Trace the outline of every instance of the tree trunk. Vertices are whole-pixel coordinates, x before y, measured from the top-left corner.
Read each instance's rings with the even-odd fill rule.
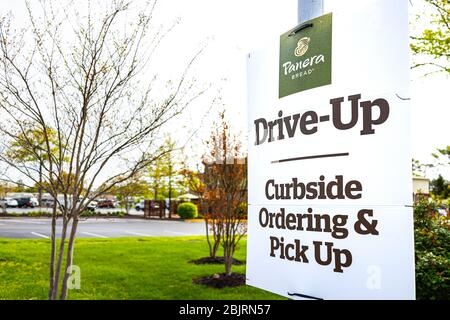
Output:
[[[224,251],[225,269],[226,275],[231,275],[232,261],[232,236],[231,232],[232,208],[231,197],[228,193],[227,196],[226,208],[225,229],[223,237],[224,236],[225,237],[224,242]]]
[[[219,221],[219,217],[213,215],[212,217],[213,221],[212,225],[214,241],[213,250],[213,257],[216,257],[218,249],[220,245],[221,241],[221,232]]]
[[[57,205],[56,200],[55,198],[53,205],[52,213],[51,234],[51,247],[50,268],[50,275],[49,279],[50,283],[48,295],[48,299],[51,300],[53,296],[53,293],[55,289],[55,269],[56,247],[56,229],[57,209]]]
[[[65,242],[66,238],[67,228],[69,222],[66,217],[63,221],[63,225],[59,249],[57,265],[56,265],[54,282],[53,285],[53,289],[52,300],[56,300],[58,292],[60,276],[62,264],[62,259],[64,254],[64,250]]]
[[[231,275],[232,271],[232,260],[233,260],[230,248],[230,244],[228,243],[224,249],[225,270],[226,275]]]
[[[169,194],[168,192],[169,200],[169,220],[171,217],[171,198],[172,190],[171,177],[169,177]]]
[[[226,272],[224,273],[228,276],[231,275],[232,271],[232,267],[231,266],[232,264],[230,260],[226,259],[225,262],[225,268]]]
[[[129,203],[129,199],[128,197],[124,197],[125,202],[125,206],[126,214],[129,215],[130,207]]]
[[[39,167],[39,178],[38,195],[38,205],[39,209],[41,207],[42,199],[42,178],[43,174],[42,169],[43,167],[42,162],[40,162]]]
[[[207,243],[209,247],[210,257],[213,258],[214,258],[213,249],[209,236],[209,222],[208,224],[209,219],[208,218],[204,218],[205,222],[206,237]]]
[[[60,300],[67,300],[68,285],[68,281],[71,274],[71,272],[70,272],[73,260],[74,244],[78,222],[78,215],[76,215],[73,220],[68,246],[67,255],[65,274],[63,279]]]
[[[220,244],[220,237],[216,237],[215,240],[213,248],[213,257],[216,257],[218,248],[219,248]]]
[[[204,213],[203,206],[203,201],[202,196],[199,196],[199,215],[200,213],[203,217],[203,211]]]

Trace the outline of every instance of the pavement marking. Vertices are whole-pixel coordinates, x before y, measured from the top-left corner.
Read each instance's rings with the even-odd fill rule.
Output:
[[[44,222],[39,222],[31,220],[25,219],[27,220],[21,220],[9,219],[5,219],[1,221],[6,222],[11,222],[27,224],[40,224],[38,225],[48,224]]]
[[[36,236],[44,238],[49,239],[50,237],[36,232],[32,232],[30,233]]]
[[[143,233],[129,231],[125,231],[125,233],[133,235],[142,236],[148,237],[152,237],[152,235]]]
[[[187,235],[191,236],[196,234],[182,232],[178,232],[166,230],[163,231],[163,232],[175,234],[183,235]]]
[[[101,223],[106,223],[115,222],[115,220],[112,220],[107,218],[103,218],[101,219],[97,219],[93,220],[89,219],[80,221],[82,223],[87,224],[92,223],[90,224]]]
[[[97,234],[88,232],[80,232],[83,234],[92,236],[100,238],[109,238],[109,237],[102,235]]]

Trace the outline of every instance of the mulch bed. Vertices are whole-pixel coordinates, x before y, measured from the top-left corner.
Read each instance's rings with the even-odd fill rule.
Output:
[[[197,265],[206,264],[224,264],[224,257],[213,257],[215,258],[209,257],[205,257],[198,259],[189,261],[189,263],[192,263]],[[243,261],[236,259],[233,258],[233,260],[232,264],[235,265],[244,265],[245,263],[245,261]]]
[[[214,274],[214,275],[197,278],[193,280],[193,283],[198,284],[204,285],[220,289],[226,287],[234,287],[244,285],[246,281],[246,276],[243,274],[233,273],[228,276],[224,273],[219,274]]]

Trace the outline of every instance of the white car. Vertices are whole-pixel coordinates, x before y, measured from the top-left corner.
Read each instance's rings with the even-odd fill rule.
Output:
[[[18,206],[18,204],[17,200],[10,198],[2,198],[4,199],[0,199],[0,207],[14,208]]]
[[[97,203],[98,205],[97,201],[93,201],[95,200],[91,201],[87,207],[87,209],[91,211],[95,211],[96,207],[97,209]]]
[[[86,209],[90,211],[95,211],[96,207],[97,209],[97,203],[98,205],[97,201],[93,200],[87,205]],[[79,200],[78,201],[78,206],[83,200],[85,199],[81,199]]]
[[[138,211],[144,211],[144,200],[140,201],[137,205],[136,203],[135,209]]]
[[[30,201],[33,207],[37,207],[39,206],[39,202],[37,198],[32,197],[31,199],[30,197]]]

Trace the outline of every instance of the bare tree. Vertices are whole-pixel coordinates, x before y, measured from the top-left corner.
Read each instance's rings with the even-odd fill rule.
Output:
[[[233,134],[229,124],[226,120],[224,110],[220,114],[220,121],[214,126],[207,144],[209,152],[205,157],[205,175],[206,192],[205,199],[209,204],[211,211],[210,221],[212,222],[213,234],[217,234],[218,239],[224,250],[225,275],[230,275],[234,257],[234,254],[239,242],[246,233],[247,227],[245,220],[246,216],[240,211],[240,203],[247,203],[247,163],[242,151],[242,143],[239,135]]]
[[[214,162],[209,162],[208,160],[204,160],[203,164],[205,169],[204,173],[200,176],[202,177],[201,182],[204,185],[203,190],[202,203],[205,208],[202,209],[205,223],[206,238],[209,249],[210,258],[215,259],[221,242],[222,230],[222,225],[220,220],[218,219],[220,214],[223,209],[222,205],[223,203],[222,195],[217,191],[218,178],[214,169],[213,171]],[[207,156],[203,157],[207,159]]]
[[[195,54],[177,78],[163,88],[157,77],[149,75],[153,54],[164,37],[172,28],[153,28],[152,20],[156,9],[156,1],[149,1],[144,4],[118,0],[114,1],[89,1],[85,14],[80,12],[79,4],[72,1],[42,1],[39,6],[27,2],[30,26],[21,30],[13,29],[10,16],[0,19],[0,132],[3,136],[0,145],[0,160],[9,167],[8,174],[1,177],[8,182],[19,174],[52,195],[55,200],[52,217],[50,271],[48,299],[66,299],[70,274],[74,256],[74,245],[80,213],[84,211],[91,201],[138,174],[152,163],[170,150],[159,145],[159,130],[203,92],[195,88],[195,82],[188,79],[188,71],[199,53]],[[28,161],[8,158],[6,150],[12,144],[19,145],[38,160],[42,170]],[[29,129],[39,130],[44,135],[40,153],[36,151]],[[57,249],[56,233],[58,210],[62,219],[61,240]],[[46,133],[56,131],[55,141]],[[39,173],[45,182],[40,184]]]
[[[203,218],[205,223],[205,228],[206,238],[209,249],[209,258],[216,258],[217,251],[220,245],[220,232],[215,219],[213,219],[213,214],[210,206],[215,199],[210,198],[206,203],[204,200],[206,184],[212,179],[208,174],[202,173],[198,170],[191,170],[187,163],[187,156],[182,163],[183,169],[179,172],[183,177],[179,184],[190,192],[192,192],[199,198],[199,212]],[[206,163],[202,165],[206,167]]]

